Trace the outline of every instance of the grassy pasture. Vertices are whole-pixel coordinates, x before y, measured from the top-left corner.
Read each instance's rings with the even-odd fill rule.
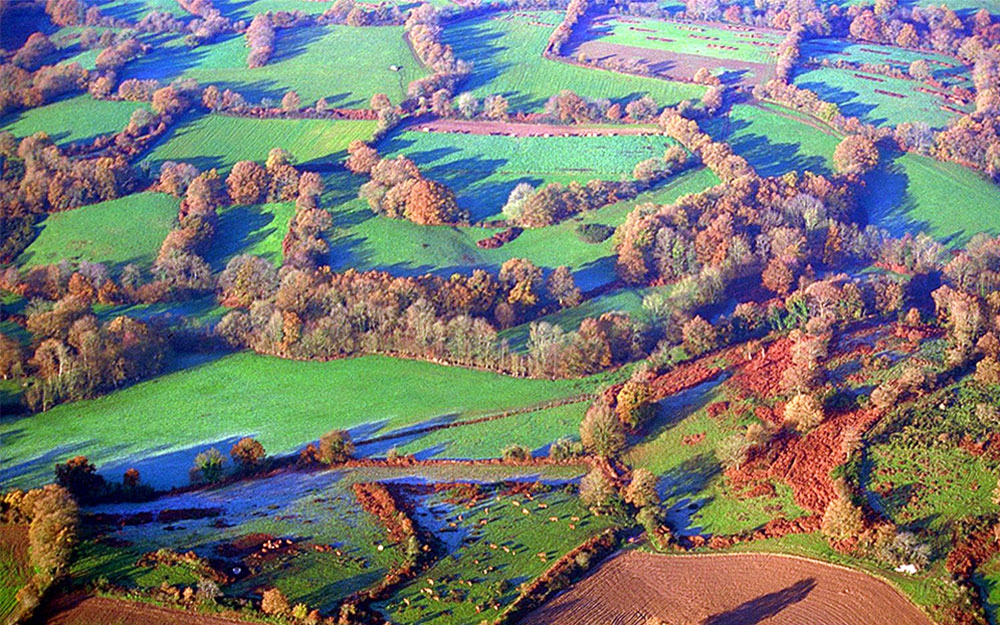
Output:
[[[929,158],[911,154],[899,155],[868,176],[868,188],[861,199],[868,212],[869,222],[884,228],[897,236],[907,232],[925,232],[954,247],[962,246],[977,232],[1000,233],[1000,189],[974,171],[952,163],[940,162]]]
[[[228,260],[239,254],[250,254],[264,257],[279,266],[282,260],[281,246],[283,238],[288,231],[288,225],[295,212],[294,203],[271,203],[256,206],[230,206],[219,211],[219,226],[211,248],[206,254],[206,260],[217,270],[223,269]]]
[[[735,152],[747,159],[761,176],[779,176],[791,171],[809,170],[818,173],[828,175],[832,173],[832,155],[840,139],[815,127],[792,111],[779,107],[766,105],[761,107],[740,104],[733,107],[728,117],[714,119],[705,124],[705,128],[716,140],[728,142]]]
[[[511,444],[523,445],[540,455],[545,455],[551,442],[563,437],[577,437],[579,425],[589,404],[585,401],[481,423],[448,428],[380,444],[380,450],[394,447],[404,454],[414,453],[418,458],[467,458],[474,459],[500,457],[504,448]],[[366,446],[362,451],[370,453],[370,449]]]
[[[274,54],[268,64],[260,68],[248,69],[246,62],[248,50],[243,36],[233,36],[192,50],[178,37],[162,40],[150,54],[129,65],[123,72],[123,78],[153,78],[163,81],[184,77],[239,91],[248,101],[257,102],[268,97],[277,103],[288,90],[296,90],[304,106],[309,106],[324,97],[330,106],[365,109],[373,93],[386,93],[395,104],[403,100],[408,83],[427,74],[415,58],[404,40],[402,27],[368,27],[361,29],[339,24],[278,31]],[[301,1],[295,4],[311,5],[316,8],[327,7],[326,3]],[[401,67],[399,71],[389,70],[393,65]]]
[[[598,35],[595,40],[605,43],[660,50],[668,50],[673,53],[685,55],[694,55],[722,60],[731,59],[760,64],[772,64],[776,61],[772,52],[783,39],[783,33],[765,30],[759,30],[750,33],[720,26],[695,25],[649,18],[618,18],[612,17],[602,21],[591,30]]]
[[[179,200],[169,195],[157,193],[140,193],[122,198],[49,215],[40,225],[40,234],[17,259],[22,265],[29,266],[58,263],[63,260],[99,262],[116,269],[132,262],[144,267],[151,266],[165,237],[177,219]]]
[[[139,108],[149,108],[146,104],[121,101],[102,101],[93,99],[89,94],[83,94],[46,105],[12,114],[0,120],[0,129],[8,131],[20,138],[44,131],[59,145],[81,142],[89,142],[101,135],[117,133],[126,127],[133,112]]]
[[[565,265],[571,268],[579,286],[586,291],[615,280],[612,244],[610,239],[598,244],[585,243],[574,231],[579,223],[599,223],[616,227],[635,205],[642,202],[669,203],[684,194],[698,192],[719,183],[718,178],[706,169],[698,169],[683,174],[632,201],[612,205],[546,228],[525,230],[520,237],[498,249],[486,250],[476,247],[476,241],[492,235],[496,230],[479,228],[456,228],[445,226],[420,226],[404,220],[396,220],[373,215],[365,202],[356,200],[339,205],[334,210],[334,220],[338,230],[331,238],[331,263],[334,268],[384,269],[400,276],[430,272],[446,275],[456,272],[467,273],[477,266],[496,270],[507,259],[517,257],[528,258],[539,266],[550,268]]]
[[[162,140],[147,153],[144,160],[155,170],[164,160],[190,162],[202,170],[217,168],[221,171],[228,171],[237,161],[248,160],[264,163],[271,148],[281,147],[291,152],[299,165],[329,166],[345,159],[347,145],[354,139],[368,139],[374,131],[376,122],[296,119],[268,119],[262,120],[210,114],[190,117],[170,130]]]
[[[801,57],[805,60],[814,60],[818,63],[827,58],[832,62],[839,60],[876,65],[888,65],[906,72],[912,62],[920,59],[927,60],[932,76],[950,86],[955,84],[971,88],[971,79],[969,68],[953,57],[942,54],[868,43],[855,43],[840,39],[813,39],[803,43]]]
[[[453,506],[444,502],[446,493],[433,496],[425,503],[431,522],[445,526],[441,538],[452,548],[450,553],[418,578],[378,606],[389,619],[402,625],[424,625],[480,622],[484,617],[497,614],[491,608],[477,614],[476,607],[495,599],[502,608],[515,598],[519,584],[531,580],[546,570],[554,560],[613,523],[611,516],[594,517],[579,501],[573,486],[534,495],[530,501],[523,495],[498,494],[474,505]],[[445,523],[453,523],[458,527],[450,528]],[[546,554],[543,562],[538,553]]]
[[[132,546],[125,550],[113,550],[92,542],[85,545],[73,571],[86,581],[105,575],[111,581],[131,586],[156,587],[165,579],[175,583],[191,572],[174,567],[146,569],[133,566],[139,555],[165,546],[182,552],[192,550],[205,557],[215,557],[218,546],[250,533],[264,533],[303,542],[307,545],[333,545],[343,554],[317,552],[308,547],[295,554],[287,554],[262,565],[261,569],[225,588],[227,595],[248,596],[261,586],[280,588],[292,603],[304,602],[312,608],[331,610],[341,598],[357,589],[375,583],[402,557],[399,551],[392,547],[377,519],[359,511],[349,483],[340,472],[328,471],[317,473],[289,472],[258,480],[233,484],[217,489],[161,498],[152,503],[99,506],[92,511],[122,514],[188,508],[219,508],[227,527],[218,528],[214,519],[188,520],[168,531],[159,523],[123,527],[111,532],[114,538],[131,542]]]
[[[526,182],[536,187],[552,182],[567,183],[574,180],[583,183],[591,179],[614,180],[630,176],[636,163],[646,159],[661,156],[674,141],[661,135],[647,136],[630,135],[614,136],[518,137],[405,131],[389,137],[378,145],[379,151],[386,156],[405,155],[414,161],[426,176],[449,185],[457,193],[459,204],[470,209],[473,220],[497,217],[511,190],[519,183]]]
[[[942,127],[956,115],[940,107],[946,104],[962,110],[972,110],[947,103],[938,96],[916,90],[923,85],[917,81],[865,74],[873,80],[856,78],[854,70],[831,68],[812,69],[796,74],[794,82],[797,86],[814,91],[822,99],[837,104],[844,115],[857,117],[870,124],[895,126],[900,123],[922,121],[934,127]],[[897,94],[905,97],[897,97],[876,92],[878,90]]]
[[[456,57],[474,62],[475,71],[460,87],[458,91],[469,91],[479,98],[496,93],[505,95],[515,110],[542,110],[547,99],[561,89],[570,89],[583,96],[593,98],[606,98],[623,103],[649,93],[661,106],[692,98],[700,98],[704,91],[703,87],[645,77],[629,76],[603,70],[583,68],[543,58],[542,53],[553,28],[562,18],[561,14],[549,11],[507,12],[488,17],[465,20],[449,26],[444,33],[444,41],[453,47]]]
[[[482,415],[592,391],[605,381],[607,376],[556,382],[511,378],[491,373],[377,356],[370,356],[327,362],[299,362],[239,353],[159,377],[97,399],[65,404],[42,414],[0,422],[0,441],[6,450],[0,465],[0,481],[9,486],[35,485],[52,479],[52,463],[80,453],[86,455],[114,480],[128,467],[135,465],[149,483],[162,487],[185,484],[194,455],[214,445],[226,452],[240,436],[256,436],[271,454],[291,453],[333,428],[348,428],[356,440],[419,423],[436,423]]]

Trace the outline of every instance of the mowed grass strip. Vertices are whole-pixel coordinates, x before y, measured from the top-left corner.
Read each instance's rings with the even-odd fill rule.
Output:
[[[64,260],[103,263],[113,270],[131,262],[147,268],[152,264],[165,237],[176,221],[179,207],[179,200],[169,195],[157,193],[141,193],[118,199],[51,214],[39,225],[40,233],[18,258],[20,265],[29,266],[59,263]]]
[[[372,355],[329,362],[299,362],[238,352],[212,362],[150,380],[97,399],[66,404],[37,415],[0,423],[0,435],[5,453],[0,463],[0,481],[12,487],[36,485],[51,480],[53,463],[83,453],[117,480],[125,468],[136,465],[148,482],[162,487],[186,483],[188,469],[197,453],[215,444],[225,452],[241,436],[256,436],[271,454],[291,453],[333,428],[347,428],[358,439],[443,416],[468,418],[590,392],[606,381],[605,376],[577,380],[551,381],[516,379],[492,373]]]
[[[475,70],[459,87],[458,91],[469,91],[479,98],[492,94],[502,94],[509,99],[513,110],[542,110],[547,99],[562,89],[569,89],[588,98],[607,98],[620,103],[648,94],[662,106],[703,95],[705,87],[645,77],[631,76],[603,70],[584,68],[543,58],[542,54],[552,30],[550,25],[559,23],[560,14],[549,11],[501,13],[494,16],[466,20],[449,26],[444,33],[444,41],[453,47],[456,57],[473,62]]]
[[[234,36],[193,49],[186,46],[182,37],[176,37],[160,42],[150,54],[127,66],[123,72],[123,78],[153,78],[166,82],[178,78],[192,78],[202,83],[239,91],[248,101],[256,103],[267,97],[277,103],[288,90],[295,90],[299,95],[303,106],[311,106],[322,97],[331,106],[349,108],[367,108],[372,95],[385,92],[395,105],[404,100],[408,83],[429,74],[415,58],[403,38],[403,27],[397,26],[355,28],[344,25],[325,25],[277,31],[274,54],[265,66],[252,69],[247,67],[247,49],[244,36]],[[302,5],[329,6],[324,3],[302,1]]]
[[[248,160],[264,163],[271,148],[284,148],[293,154],[299,165],[325,165],[338,164],[346,155],[346,147],[355,139],[368,140],[375,130],[376,122],[303,119],[253,119],[210,114],[190,117],[170,131],[144,158],[154,170],[165,161],[181,161],[191,163],[203,171],[214,167],[226,173],[237,161]]]
[[[0,119],[0,129],[11,132],[16,138],[23,138],[39,132],[46,132],[58,145],[65,145],[70,143],[91,141],[101,135],[118,133],[126,127],[134,110],[141,108],[149,108],[147,104],[121,101],[102,101],[93,99],[90,95],[85,94],[55,102],[44,106],[22,111]]]

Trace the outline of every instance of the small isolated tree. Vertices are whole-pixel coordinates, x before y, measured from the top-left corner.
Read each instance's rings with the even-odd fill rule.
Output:
[[[836,147],[833,158],[835,167],[839,172],[847,174],[864,174],[878,166],[879,156],[878,150],[872,140],[862,135],[849,135]]]
[[[784,422],[800,432],[805,432],[817,426],[824,420],[825,416],[822,404],[813,395],[797,394],[786,404],[784,412]]]
[[[475,116],[478,109],[479,104],[476,98],[469,92],[464,92],[457,97],[456,102],[459,112],[465,117],[470,119]]]
[[[614,457],[623,450],[625,445],[625,430],[621,422],[608,405],[599,399],[590,406],[580,426],[580,435],[582,444],[587,451],[604,457]]]
[[[721,465],[726,469],[736,469],[742,466],[746,462],[750,446],[744,434],[734,434],[720,441],[715,450],[716,457]]]
[[[268,615],[284,615],[288,613],[291,608],[287,599],[280,589],[276,588],[271,588],[264,591],[262,595],[261,610]]]
[[[260,465],[266,455],[265,449],[261,443],[252,437],[244,437],[237,442],[230,450],[230,457],[241,469],[250,470]]]
[[[646,381],[629,380],[623,386],[617,396],[616,413],[620,421],[630,428],[637,428],[653,417],[656,412],[656,406],[653,402],[653,390]]]
[[[553,442],[549,449],[548,455],[552,460],[561,461],[576,458],[583,454],[583,447],[581,443],[568,437],[562,437]]]
[[[129,468],[124,472],[122,484],[125,489],[132,490],[137,489],[141,482],[141,477],[139,471],[134,468]]]
[[[859,535],[863,528],[862,511],[852,501],[845,485],[841,482],[837,486],[837,497],[828,504],[822,520],[821,530],[830,540],[837,541],[845,540]]]
[[[286,111],[295,111],[299,109],[301,105],[301,101],[299,95],[294,90],[286,92],[281,101],[282,109]]]
[[[225,458],[219,450],[213,447],[198,454],[195,459],[191,474],[193,481],[203,481],[209,483],[215,482],[223,478]]]
[[[531,459],[532,455],[530,449],[522,445],[516,444],[512,444],[505,447],[502,451],[502,457],[505,461],[516,462],[523,462]]]
[[[337,429],[329,432],[320,438],[319,454],[318,455],[320,462],[328,465],[346,462],[353,454],[355,449],[350,434],[345,430]]]
[[[502,211],[504,218],[508,221],[515,224],[519,223],[524,212],[524,208],[527,201],[534,193],[534,188],[530,183],[522,182],[517,184],[510,193]]]
[[[594,468],[581,479],[579,490],[579,494],[582,502],[589,508],[599,510],[608,507],[612,502],[616,494],[615,488],[604,473],[598,468]]]
[[[653,506],[659,503],[659,496],[656,489],[657,481],[653,473],[647,469],[644,468],[634,469],[631,480],[624,492],[624,498],[626,502],[640,509],[649,506]]]

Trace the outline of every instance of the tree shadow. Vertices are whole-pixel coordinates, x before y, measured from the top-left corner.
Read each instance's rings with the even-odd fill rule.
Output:
[[[818,582],[813,578],[806,578],[782,590],[767,594],[747,602],[729,611],[711,616],[705,621],[703,625],[756,625],[764,622],[791,606],[804,600],[816,586]]]
[[[704,528],[693,526],[694,517],[700,510],[713,501],[713,497],[698,497],[713,479],[721,473],[721,466],[712,454],[701,454],[686,460],[658,478],[657,489],[662,501],[675,500],[665,510],[666,521],[674,533],[684,536],[701,535]]]
[[[276,214],[265,211],[262,205],[244,206],[231,207],[219,213],[219,224],[217,230],[223,236],[216,236],[209,251],[204,258],[212,267],[213,271],[221,271],[230,258],[263,241],[278,231],[287,231],[287,223],[276,223]],[[280,260],[275,253],[262,255],[272,262]]]

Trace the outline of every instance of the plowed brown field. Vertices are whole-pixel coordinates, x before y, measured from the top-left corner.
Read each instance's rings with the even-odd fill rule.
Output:
[[[930,625],[932,621],[887,583],[862,573],[814,561],[786,556],[755,554],[668,556],[629,552],[607,561],[592,574],[528,616],[521,625],[644,625],[660,621],[675,625]]]
[[[144,603],[118,600],[109,598],[77,595],[72,597],[61,597],[46,609],[47,617],[39,621],[47,625],[238,625],[244,622],[220,617],[166,608]]]

